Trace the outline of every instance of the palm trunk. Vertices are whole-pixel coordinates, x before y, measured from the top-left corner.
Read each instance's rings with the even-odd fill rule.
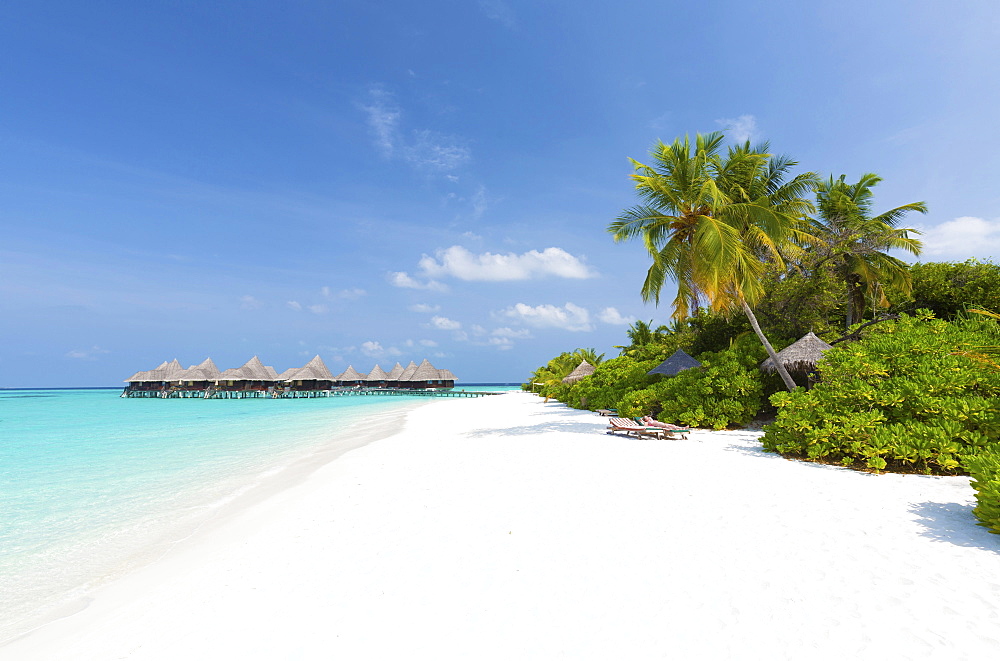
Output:
[[[797,386],[785,368],[778,360],[777,354],[768,340],[762,331],[756,318],[752,310],[745,300],[741,300],[744,311],[753,329],[762,343],[781,377],[786,387],[790,391],[794,391]]]

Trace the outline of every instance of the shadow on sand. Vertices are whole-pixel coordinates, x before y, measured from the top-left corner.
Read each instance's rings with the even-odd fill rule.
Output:
[[[917,517],[916,521],[924,527],[923,536],[961,546],[978,548],[1000,554],[1000,535],[991,533],[984,527],[977,525],[977,520],[972,512],[974,505],[950,502],[925,502],[915,504],[909,508]]]

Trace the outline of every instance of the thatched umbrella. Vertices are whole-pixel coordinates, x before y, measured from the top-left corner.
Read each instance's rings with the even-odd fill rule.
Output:
[[[701,363],[681,349],[677,350],[668,358],[648,372],[647,375],[652,375],[659,374],[667,376],[674,376],[680,372],[690,368],[701,367]]]
[[[788,371],[807,372],[814,370],[820,358],[831,346],[817,337],[814,333],[811,332],[776,354],[781,363]],[[776,369],[773,360],[769,357],[759,365],[762,371],[773,373]]]
[[[562,379],[562,382],[568,384],[573,384],[594,373],[595,367],[584,360],[568,375]]]

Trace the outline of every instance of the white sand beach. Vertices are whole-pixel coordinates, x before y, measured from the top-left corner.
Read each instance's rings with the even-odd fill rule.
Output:
[[[763,452],[753,432],[694,432],[687,440],[659,441],[605,435],[603,418],[523,393],[476,399],[441,400],[412,410],[399,433],[347,453],[298,482],[174,548],[166,557],[99,590],[85,608],[0,648],[3,659],[680,659],[981,659],[996,656],[1000,646],[1000,537],[974,524],[969,478],[865,474],[827,466],[794,462]]]

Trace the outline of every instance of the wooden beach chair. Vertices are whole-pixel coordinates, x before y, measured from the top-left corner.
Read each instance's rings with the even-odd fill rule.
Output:
[[[626,435],[634,435],[640,438],[644,436],[651,436],[655,438],[662,438],[666,436],[663,429],[645,426],[631,419],[618,417],[609,418],[608,434],[614,434],[618,432],[622,432]]]
[[[657,428],[663,430],[670,437],[674,438],[679,437],[686,440],[688,433],[692,430],[688,427],[683,427],[667,423],[657,421],[648,416],[636,420],[638,423],[650,428]]]

